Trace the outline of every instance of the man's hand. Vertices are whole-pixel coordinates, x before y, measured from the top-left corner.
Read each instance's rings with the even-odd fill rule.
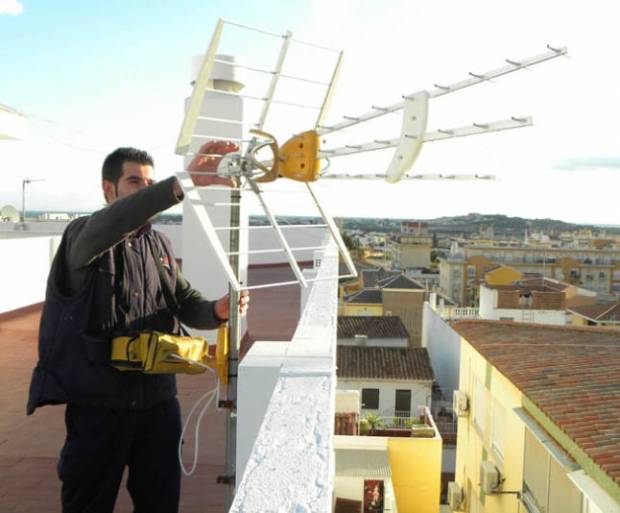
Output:
[[[222,320],[228,320],[230,316],[230,310],[229,306],[230,300],[228,294],[216,301],[214,309],[217,317]],[[239,307],[239,313],[241,317],[245,316],[249,307],[250,296],[248,290],[244,290],[240,292]]]
[[[230,178],[217,176],[216,172],[222,157],[217,156],[240,150],[237,145],[229,141],[209,141],[201,146],[196,157],[192,161],[187,169],[195,185],[200,186],[217,185],[234,186],[234,181]],[[196,172],[201,174],[191,174]]]

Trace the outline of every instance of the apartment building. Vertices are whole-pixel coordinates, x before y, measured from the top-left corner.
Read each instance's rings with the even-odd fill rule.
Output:
[[[455,392],[455,410],[458,415],[458,428],[455,483],[450,485],[448,495],[452,510],[474,513],[598,513],[620,512],[620,450],[618,426],[620,422],[620,334],[605,329],[533,325],[490,321],[459,321],[452,325],[461,338],[459,390]]]
[[[605,296],[609,296],[620,293],[620,249],[594,249],[566,248],[506,247],[497,245],[475,245],[463,247],[453,246],[448,256],[440,260],[440,290],[461,305],[474,305],[476,298],[476,288],[486,273],[501,265],[510,266],[523,274],[534,273],[588,289]]]
[[[427,223],[411,221],[401,222],[401,233],[393,236],[391,240],[392,254],[392,268],[405,270],[411,268],[429,268],[431,264],[431,253],[433,242],[432,234],[429,233]]]

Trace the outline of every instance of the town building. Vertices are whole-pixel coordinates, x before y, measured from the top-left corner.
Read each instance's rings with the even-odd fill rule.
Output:
[[[338,390],[359,390],[361,395],[361,415],[371,414],[388,419],[396,417],[407,419],[417,412],[417,406],[431,406],[432,385],[434,378],[427,351],[423,348],[406,348],[375,346],[345,346],[339,345],[337,349],[337,362]]]
[[[492,321],[460,321],[452,325],[460,337],[460,370],[459,389],[455,392],[454,403],[458,424],[455,482],[449,486],[448,497],[453,511],[496,513],[514,511],[571,513],[620,511],[620,450],[618,426],[620,422],[620,334],[605,329],[533,325]]]
[[[391,316],[339,316],[337,330],[337,344],[343,346],[368,346],[397,347],[406,348],[409,344],[409,334],[399,317]]]
[[[616,328],[620,328],[620,302],[607,303],[588,305],[579,305],[568,308],[567,311],[571,318],[571,324],[578,326],[594,326]]]
[[[406,270],[412,268],[430,268],[431,264],[431,252],[433,244],[433,237],[428,230],[428,224],[423,222],[406,221],[401,223],[401,233],[392,236],[391,242],[392,254],[392,268],[399,270]]]
[[[569,323],[569,315],[566,310],[569,305],[586,304],[592,305],[596,303],[596,293],[547,278],[540,277],[520,279],[508,284],[488,282],[480,283],[479,292],[479,318],[484,319],[562,325]],[[486,276],[493,275],[493,271]]]
[[[620,292],[620,249],[590,249],[567,248],[505,247],[497,243],[493,245],[459,247],[455,243],[446,257],[440,259],[440,290],[461,305],[474,306],[477,299],[476,288],[487,273],[500,265],[510,266],[524,275],[537,274],[594,291],[603,297],[612,297]]]

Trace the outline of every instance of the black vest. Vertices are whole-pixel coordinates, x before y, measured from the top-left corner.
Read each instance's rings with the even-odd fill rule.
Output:
[[[169,286],[173,292],[177,282],[171,245],[163,235],[146,227],[134,237],[127,239],[106,252],[91,264],[88,278],[80,291],[65,295],[67,270],[65,261],[66,231],[53,262],[48,281],[39,334],[39,361],[33,372],[27,408],[28,416],[38,407],[49,404],[64,404],[97,405],[110,408],[146,408],[177,395],[175,375],[148,375],[137,372],[121,372],[110,365],[111,338],[144,330],[154,330],[178,334],[181,325],[167,306],[163,286]],[[159,258],[169,283],[163,285],[155,258]],[[152,246],[157,254],[153,255]]]

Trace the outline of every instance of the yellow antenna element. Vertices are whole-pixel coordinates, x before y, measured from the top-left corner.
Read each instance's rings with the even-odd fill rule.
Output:
[[[214,368],[218,375],[221,383],[225,385],[228,383],[228,365],[229,343],[228,335],[229,331],[227,322],[219,327],[216,345],[216,351]]]
[[[310,130],[297,135],[288,140],[279,150],[279,175],[296,181],[305,182],[314,182],[319,178],[320,170],[320,163],[318,158],[319,144],[319,137],[316,131]]]

